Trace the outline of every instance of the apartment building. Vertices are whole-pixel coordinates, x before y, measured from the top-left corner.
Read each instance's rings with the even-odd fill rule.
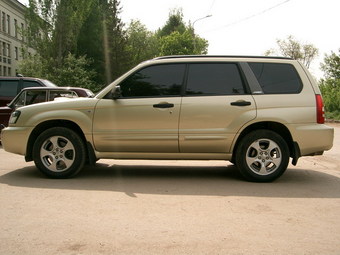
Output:
[[[0,76],[16,76],[18,67],[18,63],[22,58],[22,49],[25,43],[25,39],[21,32],[26,29],[25,15],[26,7],[22,4],[16,0],[0,0]]]

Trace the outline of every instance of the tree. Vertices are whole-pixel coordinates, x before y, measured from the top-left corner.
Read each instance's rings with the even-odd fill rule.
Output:
[[[95,75],[91,75],[94,82],[98,84],[98,89],[110,82],[121,74],[126,70],[126,38],[123,24],[118,16],[121,10],[119,0],[30,0],[30,6],[27,13],[28,27],[27,35],[32,47],[36,50],[36,54],[43,59],[45,64],[51,67],[52,70],[62,68],[67,65],[66,61],[70,54],[80,62],[87,58],[84,68],[89,72],[95,71]],[[29,61],[33,61],[38,58],[33,58]],[[37,62],[37,69],[39,65]]]
[[[187,29],[187,28],[183,20],[183,14],[181,9],[174,9],[170,11],[168,20],[167,20],[165,25],[157,31],[157,36],[160,38],[164,36],[170,35],[172,33],[176,31],[180,33],[180,34],[184,33]]]
[[[291,35],[289,36],[288,36],[286,40],[277,39],[277,41],[278,49],[271,49],[265,52],[265,55],[274,55],[272,54],[280,55],[301,61],[307,68],[309,68],[312,61],[317,57],[318,53],[318,49],[312,44],[303,44],[298,41]]]
[[[330,55],[325,54],[324,63],[321,64],[321,68],[324,72],[325,74],[325,78],[328,80],[333,80],[335,85],[340,87],[340,47],[338,51],[339,52],[337,56],[336,53],[333,52],[332,51]]]
[[[65,86],[82,87],[97,91],[98,89],[93,81],[94,71],[88,71],[87,66],[91,63],[85,56],[77,57],[70,53],[63,59],[63,65],[58,68],[53,67],[57,65],[58,59],[46,59],[37,54],[30,57],[28,57],[20,62],[19,67],[20,73],[23,73],[28,76],[35,77],[39,77],[45,79],[47,79],[60,86]]]
[[[202,54],[207,54],[206,48],[207,50],[207,43],[204,39],[199,39],[193,35],[189,30],[188,30],[181,34],[177,31],[174,32],[167,36],[162,37],[160,40],[161,47],[160,48],[160,55],[183,55]]]
[[[332,51],[330,55],[325,54],[324,63],[321,64],[321,68],[325,74],[325,79],[321,79],[319,86],[322,92],[326,110],[326,114],[328,118],[331,118],[340,120],[340,48],[338,55]]]
[[[183,14],[181,10],[176,9],[169,12],[169,17],[165,25],[157,31],[156,35],[158,36],[159,40],[159,51],[160,55],[186,55],[203,54],[207,54],[208,42],[194,33],[194,28],[190,25],[186,25],[183,19]]]
[[[141,62],[159,55],[158,45],[159,43],[155,34],[147,29],[139,20],[132,20],[129,25],[127,29],[127,49],[129,56],[130,62],[129,64],[130,68],[140,63]]]
[[[103,6],[106,6],[106,10],[103,10],[104,14],[104,20],[105,24],[103,28],[104,30],[104,43],[107,43],[107,47],[104,45],[104,55],[106,54],[106,82],[108,83],[117,78],[128,69],[127,61],[128,57],[127,52],[127,39],[126,32],[124,28],[124,24],[120,18],[118,17],[121,12],[120,1],[116,0],[107,0],[107,3]],[[108,35],[105,38],[105,33]]]

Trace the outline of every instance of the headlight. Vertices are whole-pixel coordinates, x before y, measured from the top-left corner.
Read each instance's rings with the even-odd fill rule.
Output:
[[[21,113],[21,112],[17,110],[15,111],[11,114],[11,116],[9,120],[9,124],[15,124],[17,121]]]

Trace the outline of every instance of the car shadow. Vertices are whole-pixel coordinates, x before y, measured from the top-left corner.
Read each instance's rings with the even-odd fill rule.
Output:
[[[12,171],[0,176],[0,183],[12,186],[45,189],[92,190],[116,192],[122,192],[131,197],[138,197],[138,194],[183,195],[208,196],[239,196],[262,197],[297,198],[340,198],[340,178],[320,171],[298,169],[290,167],[282,177],[271,183],[254,183],[245,181],[233,165],[221,166],[207,166],[206,162],[204,166],[188,166],[179,163],[175,165],[150,164],[143,162],[143,164],[129,165],[119,162],[114,164],[97,163],[95,167],[85,167],[75,178],[67,179],[51,179],[47,178],[37,170],[35,166],[26,167]]]

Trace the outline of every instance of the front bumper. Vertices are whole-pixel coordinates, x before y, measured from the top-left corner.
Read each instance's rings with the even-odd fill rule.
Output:
[[[1,140],[3,147],[5,151],[21,155],[26,155],[27,143],[30,135],[33,129],[33,127],[7,127],[7,128],[1,130]]]

